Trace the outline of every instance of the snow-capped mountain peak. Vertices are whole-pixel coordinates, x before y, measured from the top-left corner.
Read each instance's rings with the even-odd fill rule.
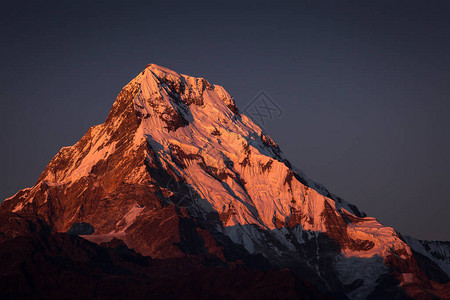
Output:
[[[239,112],[233,99],[224,88],[201,78],[180,74],[155,64],[150,64],[122,89],[104,123],[90,128],[84,137],[72,147],[62,148],[45,169],[34,187],[21,191],[2,205],[3,210],[44,220],[54,231],[65,232],[74,228],[88,228],[92,235],[83,235],[86,239],[99,243],[118,238],[140,253],[159,258],[177,257],[188,254],[208,255],[219,261],[236,263],[245,254],[262,257],[270,267],[290,269],[328,292],[359,299],[375,295],[384,284],[412,287],[429,284],[427,278],[409,246],[395,230],[360,212],[356,207],[333,195],[324,187],[308,178],[300,171],[291,165],[273,140],[249,118]],[[389,274],[393,274],[397,283],[385,281]]]

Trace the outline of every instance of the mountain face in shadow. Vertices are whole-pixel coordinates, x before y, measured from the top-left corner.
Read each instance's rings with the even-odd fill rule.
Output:
[[[122,89],[104,123],[93,127],[73,146],[62,148],[45,169],[34,186],[20,191],[0,205],[0,257],[3,262],[0,266],[0,294],[12,298],[139,298],[143,297],[205,299],[209,298],[302,299],[393,299],[414,298],[421,299],[446,298],[450,295],[448,243],[432,244],[403,237],[392,228],[384,226],[310,179],[291,165],[275,142],[237,108],[233,99],[221,86],[210,84],[207,80],[180,74],[160,66],[150,64]]]

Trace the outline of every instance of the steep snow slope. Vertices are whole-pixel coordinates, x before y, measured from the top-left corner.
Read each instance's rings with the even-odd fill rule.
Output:
[[[413,250],[418,252],[426,256],[439,265],[442,270],[446,272],[446,274],[450,276],[450,242],[438,241],[429,241],[419,240],[414,238],[410,236],[404,236],[405,240],[410,246]]]

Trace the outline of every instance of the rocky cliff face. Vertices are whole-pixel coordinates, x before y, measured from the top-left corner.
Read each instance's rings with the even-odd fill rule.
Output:
[[[289,269],[298,282],[310,281],[325,294],[340,298],[381,298],[386,291],[394,298],[411,297],[418,298],[435,296],[444,298],[450,294],[449,279],[437,260],[413,250],[397,232],[360,212],[356,207],[329,193],[327,189],[311,180],[291,165],[274,141],[247,117],[239,112],[231,96],[220,86],[211,84],[204,79],[183,75],[151,63],[121,91],[104,123],[90,128],[83,138],[73,146],[62,148],[45,169],[34,187],[22,190],[1,204],[0,242],[9,243],[20,236],[37,234],[44,235],[69,232],[99,245],[119,241],[141,255],[164,260],[189,258],[204,266],[220,267],[226,270],[249,268],[261,271]]]

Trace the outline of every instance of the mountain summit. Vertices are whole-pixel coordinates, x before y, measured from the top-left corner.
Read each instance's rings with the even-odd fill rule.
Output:
[[[26,270],[51,265],[54,270],[64,270],[71,282],[84,281],[67,263],[55,266],[52,259],[63,257],[72,263],[80,258],[72,253],[88,253],[82,259],[90,266],[100,264],[97,252],[112,258],[101,262],[113,268],[123,268],[148,277],[148,268],[164,274],[176,266],[201,279],[204,292],[197,294],[184,294],[190,297],[226,297],[234,285],[223,278],[234,278],[242,288],[267,292],[252,296],[287,298],[325,298],[358,299],[445,298],[450,295],[449,272],[449,243],[437,243],[441,255],[433,255],[433,243],[403,237],[392,228],[384,226],[309,178],[291,165],[276,143],[250,119],[240,112],[231,96],[221,86],[209,83],[206,79],[184,75],[151,63],[121,90],[104,124],[92,127],[74,146],[62,148],[45,169],[34,186],[20,191],[0,205],[0,254],[4,258],[13,256],[6,247],[25,247],[35,254],[45,251],[47,260],[17,258]],[[38,292],[52,285],[43,279],[37,282],[31,277],[40,275],[31,272],[26,276],[12,264],[0,267],[1,288],[17,278],[29,278]],[[153,272],[151,283],[145,282],[149,294],[170,298],[181,295],[200,282],[181,285],[174,275],[160,275],[171,280],[181,294],[165,294]],[[124,260],[123,251],[134,257],[133,263]],[[103,276],[108,271],[93,268]],[[128,281],[133,275],[120,275]],[[146,260],[143,264],[134,265],[138,260]],[[99,294],[100,299],[108,294]]]

